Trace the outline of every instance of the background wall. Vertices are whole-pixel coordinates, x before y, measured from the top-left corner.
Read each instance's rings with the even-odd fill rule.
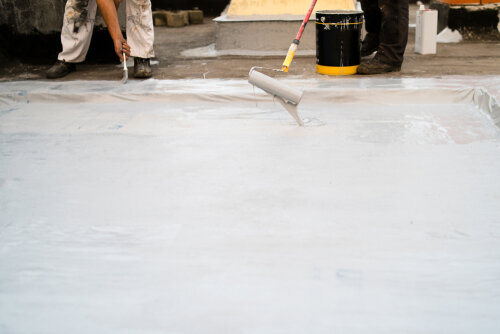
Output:
[[[61,49],[60,34],[66,0],[0,0],[0,55],[9,59],[40,63],[54,62]],[[116,61],[117,57],[114,54],[112,43],[101,15],[98,11],[91,46],[86,59],[93,61]],[[125,27],[125,7],[123,4],[119,9],[120,24]]]
[[[0,26],[6,26],[16,33],[23,34],[27,34],[31,33],[35,30],[42,33],[48,33],[53,31],[60,30],[62,22],[62,14],[64,11],[65,0],[0,0]]]
[[[310,6],[311,2],[310,0],[289,0],[285,2],[281,0],[232,0],[228,13],[228,17],[235,16],[266,15],[281,15],[285,14],[292,15],[305,15]],[[336,9],[354,9],[354,4],[353,0],[318,0],[315,7],[315,11],[319,10]]]
[[[4,58],[35,62],[54,62],[61,49],[60,34],[66,0],[0,0],[0,59]],[[173,10],[198,8],[203,10],[207,16],[218,16],[228,4],[230,0],[152,0],[153,9],[169,9]],[[98,11],[92,42],[87,59],[91,61],[116,61],[111,41],[103,20]],[[119,12],[120,21],[123,31],[125,26],[125,7],[123,2]]]
[[[229,4],[230,0],[152,0],[152,4],[154,9],[178,10],[181,9],[192,9],[196,7],[204,11],[205,15],[212,16],[216,16],[220,15],[227,5]]]

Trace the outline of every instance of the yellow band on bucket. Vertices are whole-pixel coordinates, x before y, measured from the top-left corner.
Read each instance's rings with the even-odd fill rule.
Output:
[[[328,66],[316,65],[317,67],[317,72],[321,74],[330,75],[350,75],[355,74],[357,73],[357,69],[360,65],[350,66],[338,67],[332,66]]]

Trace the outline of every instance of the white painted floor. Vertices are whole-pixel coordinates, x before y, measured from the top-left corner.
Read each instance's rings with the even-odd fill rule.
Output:
[[[161,81],[131,82],[124,86],[111,82],[21,82],[0,84],[0,333],[122,333],[289,333],[500,333],[500,130],[494,123],[498,116],[473,104],[483,92],[466,81],[398,79],[326,80],[287,81],[307,91],[298,109],[307,125],[300,129],[279,104],[243,81]]]

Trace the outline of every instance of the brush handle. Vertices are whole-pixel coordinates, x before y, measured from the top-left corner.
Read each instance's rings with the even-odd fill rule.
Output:
[[[126,62],[127,60],[125,52],[123,52],[123,60],[124,58],[123,63],[123,68],[126,72],[128,70],[127,67]]]
[[[281,71],[286,72],[288,72],[289,68],[290,67],[296,52],[302,36],[306,26],[314,9],[317,2],[317,0],[313,0],[309,9],[294,40],[291,45],[289,49],[286,57],[281,69]]]
[[[317,2],[317,0],[313,0],[309,9],[304,19],[295,39],[295,40],[300,41],[301,38],[307,24],[314,9]]]

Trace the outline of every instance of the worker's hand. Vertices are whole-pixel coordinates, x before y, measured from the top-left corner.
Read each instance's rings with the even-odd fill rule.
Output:
[[[125,39],[121,38],[119,38],[114,41],[115,54],[116,53],[120,59],[121,63],[122,62],[124,61],[123,57],[123,53],[127,54],[126,55],[126,58],[130,57],[130,47],[127,43]]]

